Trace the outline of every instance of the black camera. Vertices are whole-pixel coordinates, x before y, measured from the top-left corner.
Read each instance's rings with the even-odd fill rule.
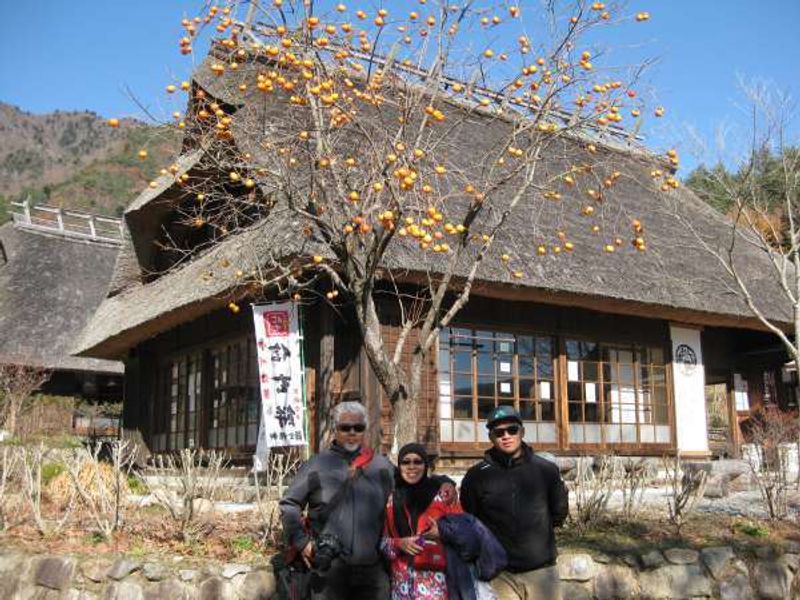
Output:
[[[318,536],[315,542],[315,551],[312,565],[314,570],[319,573],[323,573],[329,570],[334,559],[342,555],[344,549],[341,541],[336,535],[328,533],[323,533]]]

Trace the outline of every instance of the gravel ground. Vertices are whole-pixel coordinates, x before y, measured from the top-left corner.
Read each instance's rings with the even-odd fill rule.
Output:
[[[703,498],[697,503],[695,510],[699,512],[722,514],[747,518],[756,518],[763,519],[769,516],[765,504],[757,490],[736,491],[723,498]],[[645,490],[641,506],[644,510],[656,513],[666,514],[670,490],[666,487],[656,487]],[[788,501],[789,507],[789,517],[800,522],[800,493],[793,489],[789,493]],[[621,491],[617,491],[612,494],[609,504],[611,510],[621,510],[623,498]],[[574,504],[574,493],[570,493],[571,499]]]

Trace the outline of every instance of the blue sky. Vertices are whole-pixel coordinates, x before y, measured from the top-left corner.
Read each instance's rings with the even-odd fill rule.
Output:
[[[183,0],[82,0],[73,3],[60,0],[30,0],[5,11],[0,36],[0,99],[37,114],[54,110],[92,110],[104,116],[143,116],[126,89],[160,117],[182,108],[185,97],[166,97],[163,86],[187,75],[193,62],[179,55],[180,18],[195,15],[203,2]],[[658,60],[646,76],[648,100],[665,105],[668,114],[647,131],[647,145],[659,150],[669,146],[678,146],[684,160],[684,172],[696,163],[687,131],[692,129],[713,148],[717,129],[729,130],[729,140],[740,139],[749,124],[740,107],[742,99],[737,88],[738,75],[769,80],[800,99],[800,35],[796,32],[800,17],[800,0],[631,0],[630,11],[648,10],[653,17],[645,24],[619,27],[605,43],[612,47]],[[539,0],[519,0],[524,11],[537,7]],[[798,140],[800,118],[794,118],[793,139]],[[410,0],[394,0],[390,4],[411,6]],[[736,144],[729,142],[727,152],[736,152]],[[199,60],[203,54],[199,47],[192,59]],[[705,160],[714,160],[713,151]]]

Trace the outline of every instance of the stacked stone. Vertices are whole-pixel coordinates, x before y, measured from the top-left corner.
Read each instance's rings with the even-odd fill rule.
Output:
[[[122,557],[115,560],[91,559],[79,563],[75,558],[59,556],[35,557],[17,553],[0,553],[0,600],[258,600],[269,600],[275,596],[275,580],[270,567],[237,564],[207,565],[194,569],[171,567],[159,562],[144,562],[128,557]]]
[[[640,554],[627,554],[616,559],[601,553],[594,554],[565,552],[559,557],[558,566],[565,597],[571,600],[605,600],[635,598],[649,599],[718,598],[725,600],[785,600],[800,597],[800,543],[789,542],[784,553],[778,553],[772,548],[757,548],[755,560],[746,562],[737,556],[732,547],[724,546],[703,548],[699,551],[688,548],[672,548],[662,551],[656,549]]]
[[[701,549],[673,548],[612,557],[601,553],[572,552],[567,548],[558,559],[558,566],[565,597],[571,600],[718,598],[725,600],[781,600],[800,597],[800,543],[790,541],[780,553],[769,547],[760,547],[749,553],[747,561],[728,546],[710,547]],[[217,564],[205,563],[189,569],[180,558],[171,565],[161,561],[143,561],[133,557],[78,559],[65,556],[32,556],[0,549],[0,600],[272,600],[275,596],[275,579],[269,565]]]

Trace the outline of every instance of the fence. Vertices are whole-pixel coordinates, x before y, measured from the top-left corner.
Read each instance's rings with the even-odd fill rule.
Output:
[[[16,225],[23,228],[50,232],[68,237],[72,237],[119,245],[122,240],[122,221],[118,218],[98,216],[86,213],[66,210],[57,207],[41,206],[30,206],[28,201],[18,203],[14,202],[11,206],[21,210],[12,212],[12,217]]]

